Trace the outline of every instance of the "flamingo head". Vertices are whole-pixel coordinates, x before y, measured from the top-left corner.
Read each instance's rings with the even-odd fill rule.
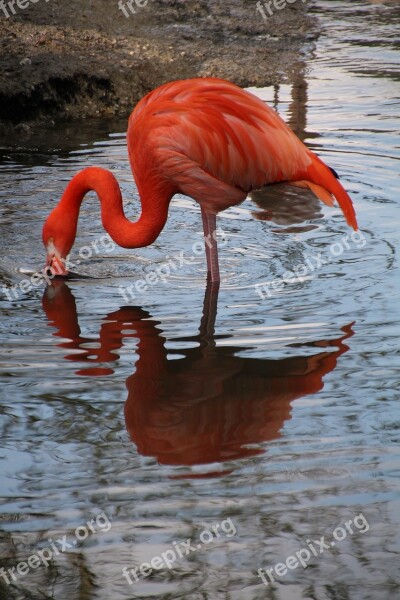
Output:
[[[46,252],[47,250],[46,259],[46,270],[50,270],[54,276],[59,276],[64,277],[68,275],[68,270],[66,267],[66,260],[60,254],[57,250],[52,240],[50,240],[46,246]]]
[[[74,242],[75,232],[71,235],[65,228],[65,219],[59,218],[55,209],[49,216],[43,228],[42,237],[44,245],[46,249],[46,264],[45,269],[50,270],[54,276],[65,277],[69,274],[66,264],[66,260]]]

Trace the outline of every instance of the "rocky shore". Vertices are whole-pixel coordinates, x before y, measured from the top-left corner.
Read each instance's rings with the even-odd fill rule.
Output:
[[[242,86],[277,84],[285,81],[294,82],[304,67],[304,59],[309,56],[318,33],[316,21],[306,13],[310,4],[299,1],[289,4],[265,18],[254,0],[129,0],[18,0],[12,4],[14,15],[6,0],[0,6],[0,124],[20,127],[37,122],[80,119],[96,116],[127,115],[144,94],[165,81],[182,78],[204,76],[217,76],[229,79]]]

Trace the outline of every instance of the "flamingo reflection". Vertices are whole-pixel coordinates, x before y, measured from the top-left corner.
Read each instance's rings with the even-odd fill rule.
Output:
[[[176,350],[166,349],[162,331],[147,311],[139,307],[125,306],[107,315],[101,325],[98,339],[81,337],[75,300],[68,286],[62,281],[55,281],[44,293],[43,306],[50,324],[58,329],[54,336],[70,339],[58,345],[75,352],[64,357],[68,360],[85,363],[85,367],[76,372],[81,375],[99,376],[113,373],[113,369],[93,365],[118,360],[117,350],[123,346],[124,338],[132,337],[138,339],[136,371],[126,380],[128,395],[125,406],[126,427],[132,440],[142,455],[155,457],[160,463],[170,465],[192,465],[218,462],[255,455],[264,451],[254,446],[278,438],[285,421],[291,418],[291,403],[300,397],[320,391],[324,386],[323,377],[335,368],[339,357],[348,350],[345,340],[353,335],[352,323],[342,328],[343,333],[338,339],[313,341],[304,345],[318,349],[314,356],[299,355],[278,360],[242,357],[237,354],[244,349],[233,345],[217,345],[214,333],[218,288],[209,283],[206,291],[203,314],[198,335],[179,339],[192,347]]]

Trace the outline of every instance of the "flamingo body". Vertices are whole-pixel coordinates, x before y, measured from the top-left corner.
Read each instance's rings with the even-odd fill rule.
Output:
[[[204,233],[212,242],[212,246],[206,244],[208,269],[213,281],[219,281],[217,246],[215,241],[216,215],[221,211],[244,200],[250,191],[272,183],[287,182],[303,187],[309,187],[325,204],[332,205],[335,196],[349,224],[356,230],[357,224],[354,209],[350,198],[331,169],[302,143],[275,111],[250,93],[227,81],[213,78],[180,80],[165,84],[146,95],[138,104],[129,118],[127,138],[130,163],[140,196],[142,207],[140,218],[132,224],[124,215],[119,185],[113,175],[104,169],[90,167],[77,174],[70,182],[60,202],[50,215],[44,226],[43,240],[48,252],[47,264],[63,269],[63,262],[74,242],[80,206],[84,196],[90,190],[96,191],[100,199],[103,225],[117,244],[129,248],[150,245],[158,236],[166,223],[170,200],[176,192],[188,195],[201,205]]]

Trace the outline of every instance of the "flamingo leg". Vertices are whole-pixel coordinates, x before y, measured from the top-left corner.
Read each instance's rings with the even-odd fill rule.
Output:
[[[215,341],[214,337],[215,329],[215,324],[217,312],[218,296],[220,284],[219,282],[212,282],[208,279],[203,304],[203,312],[199,330],[200,345],[206,347],[215,348]]]
[[[211,282],[219,282],[220,278],[218,256],[216,229],[216,215],[207,212],[201,207],[206,255],[208,272]]]

